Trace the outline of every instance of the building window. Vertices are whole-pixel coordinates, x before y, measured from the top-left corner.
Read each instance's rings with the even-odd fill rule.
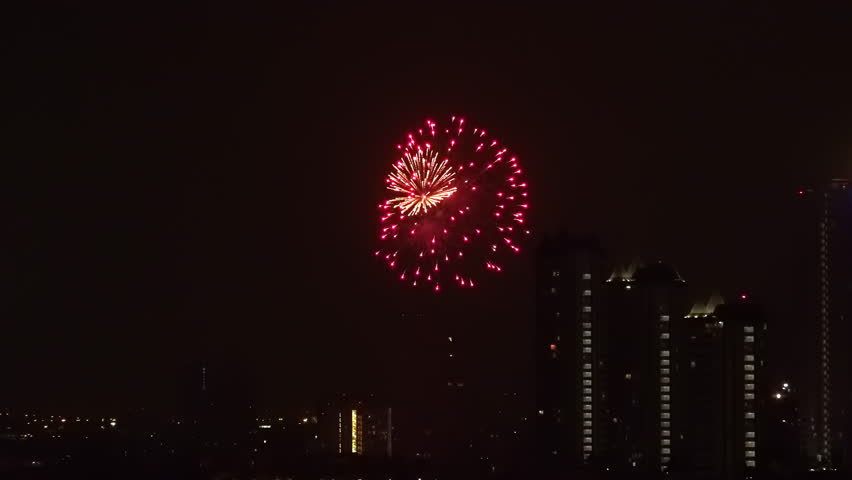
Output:
[[[744,326],[744,332],[747,333],[753,333],[754,331],[754,327],[752,326]]]
[[[670,430],[662,430],[661,435],[664,437],[670,437]]]
[[[668,403],[662,403],[661,406],[662,410],[670,410],[670,404]]]
[[[583,398],[583,402],[592,402],[592,397],[590,396],[584,396]]]
[[[668,463],[670,461],[670,457],[666,456],[662,456],[664,457],[661,457],[661,462],[664,463]]]
[[[592,351],[591,347],[583,347],[583,353],[591,353]]]
[[[583,339],[582,342],[583,345],[591,345],[591,339]]]
[[[744,377],[746,381],[754,381],[755,377],[754,378],[754,374],[745,374],[745,377]]]
[[[661,359],[661,366],[669,366],[670,364],[670,360],[668,359]]]
[[[589,322],[583,322],[582,325],[583,328],[587,329],[591,329],[592,327],[591,323]]]
[[[754,389],[754,384],[752,383],[749,383],[745,384],[745,390],[749,391],[753,391]]]
[[[753,412],[746,412],[745,414],[745,418],[748,419],[754,419],[755,417],[755,413]]]
[[[592,393],[592,389],[590,388],[583,388],[583,393],[586,394],[590,394]]]
[[[583,291],[582,295],[585,296],[591,296],[591,290],[587,289]]]
[[[661,339],[668,339],[670,338],[670,334],[668,332],[664,332],[662,333],[661,334]]]
[[[670,422],[668,421],[662,421],[661,423],[661,427],[664,428],[670,428]]]
[[[671,453],[670,448],[663,448],[662,447],[661,452],[663,455],[667,455]]]
[[[669,315],[661,315],[660,318],[660,320],[664,322],[668,322],[670,318]]]
[[[592,367],[593,366],[589,363],[585,363],[584,365],[583,363],[583,369],[586,370],[590,370]]]
[[[586,413],[583,413],[583,418],[586,419],[591,419],[592,417],[592,413],[588,412],[584,412]]]
[[[753,431],[750,431],[746,432],[746,438],[755,438],[755,432]]]
[[[746,441],[745,443],[745,447],[747,448],[751,448],[751,449],[755,448],[755,441]]]
[[[753,355],[747,354],[749,355],[745,355],[744,360],[747,362],[753,362],[754,360],[754,355]]]
[[[592,450],[592,446],[590,445],[584,445],[583,450],[586,452],[591,452]]]
[[[584,380],[583,381],[583,385],[586,386],[590,386],[592,385],[592,381],[588,379]]]
[[[668,412],[664,412],[662,413],[661,414],[661,418],[664,419],[670,419],[670,413]]]
[[[666,385],[662,385],[664,386],[661,386],[661,391],[664,392],[668,392],[670,391],[670,387]]]
[[[748,458],[754,458],[755,456],[755,451],[753,450],[746,450],[745,455]]]
[[[745,400],[754,400],[755,396],[753,393],[745,393]]]
[[[586,411],[591,411],[592,409],[592,405],[590,404],[584,404],[583,406],[583,410]]]
[[[662,439],[661,442],[662,445],[669,446],[670,444],[670,439]]]
[[[661,381],[663,384],[667,384],[670,383],[670,378],[668,377],[663,377],[662,376]]]
[[[558,278],[560,274],[561,273],[557,270],[555,270],[552,272],[552,276],[555,278]]]
[[[591,444],[592,442],[592,438],[590,437],[584,437],[583,440],[583,442],[587,444]]]
[[[666,394],[662,394],[664,395],[661,395],[661,401],[667,402],[670,401],[670,395]]]
[[[747,343],[753,343],[754,341],[754,336],[750,335],[746,335],[748,336],[745,336],[744,341]]]
[[[746,467],[750,467],[752,468],[756,466],[756,462],[753,460],[746,460]]]
[[[591,378],[592,376],[592,372],[588,371],[584,371],[582,376],[585,378]]]
[[[592,421],[588,420],[584,420],[586,421],[583,421],[583,426],[586,427],[591,427],[592,425]]]
[[[585,337],[590,337],[592,333],[590,330],[585,330],[582,332],[582,336]]]
[[[584,429],[583,432],[584,435],[592,435],[592,429]]]
[[[668,350],[662,350],[661,352],[661,356],[664,357],[669,357],[670,355],[670,351]]]
[[[592,311],[591,306],[583,306],[583,307],[582,311],[587,313]]]
[[[586,273],[582,274],[582,279],[585,280],[590,280],[591,278],[591,274],[589,273]]]
[[[670,374],[670,369],[668,368],[661,368],[661,373],[662,375],[666,375]]]
[[[753,364],[745,364],[744,366],[744,370],[747,371],[754,371],[755,368]]]

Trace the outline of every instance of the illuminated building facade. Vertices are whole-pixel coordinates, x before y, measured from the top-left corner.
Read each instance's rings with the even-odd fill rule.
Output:
[[[356,455],[367,455],[374,458],[382,457],[389,458],[393,456],[393,420],[391,408],[372,408],[365,406],[361,401],[336,409],[333,417],[337,422],[336,441],[336,454],[345,456]]]
[[[632,284],[635,296],[635,316],[630,320],[636,322],[640,332],[636,339],[638,358],[634,358],[634,370],[629,373],[631,382],[637,382],[639,411],[639,417],[626,418],[633,423],[641,449],[636,464],[641,470],[649,472],[667,472],[683,458],[683,431],[686,425],[683,413],[687,401],[681,380],[682,373],[676,366],[681,365],[685,354],[685,334],[682,319],[685,313],[685,282],[674,268],[659,262],[640,268],[634,275]]]
[[[603,274],[601,249],[595,239],[558,237],[544,240],[538,253],[536,288],[536,328],[535,354],[537,372],[536,451],[539,465],[545,473],[561,472],[597,462],[604,454],[606,428],[604,394],[606,388],[604,339],[606,335],[601,313]]]
[[[802,433],[803,443],[810,468],[819,469],[833,469],[844,464],[845,439],[843,430],[847,425],[850,394],[848,345],[850,340],[850,301],[852,297],[852,251],[852,193],[845,179],[835,179],[824,189],[804,189],[796,192],[796,217],[794,221],[796,248],[794,255],[796,286],[795,324],[799,329],[796,336],[801,339],[804,360],[797,384],[801,385],[802,399]]]

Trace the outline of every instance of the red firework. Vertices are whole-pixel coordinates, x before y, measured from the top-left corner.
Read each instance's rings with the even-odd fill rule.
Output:
[[[469,127],[462,118],[452,117],[447,126],[442,127],[427,119],[425,127],[408,134],[404,144],[397,145],[399,156],[386,180],[389,198],[379,206],[381,213],[379,238],[382,247],[374,253],[392,269],[400,280],[412,286],[429,288],[437,292],[447,284],[470,289],[478,284],[483,273],[500,273],[503,269],[503,261],[507,255],[520,253],[522,243],[530,232],[525,219],[528,208],[527,184],[517,160],[501,142],[489,137],[484,129]]]

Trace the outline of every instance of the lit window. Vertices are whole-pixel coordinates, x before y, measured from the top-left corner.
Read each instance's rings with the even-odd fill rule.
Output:
[[[592,351],[591,347],[583,347],[582,353],[591,353]]]
[[[662,394],[664,395],[661,395],[661,401],[666,401],[666,402],[670,401],[670,395],[666,394]]]
[[[662,430],[661,433],[662,436],[665,437],[670,437],[670,430]]]
[[[582,279],[585,280],[590,280],[591,278],[591,274],[589,273],[586,273],[582,274]]]
[[[747,362],[753,362],[754,360],[754,355],[748,354],[749,355],[745,355],[744,360]]]
[[[755,413],[753,412],[746,412],[745,414],[745,418],[748,419],[754,419],[755,417]]]
[[[750,431],[746,432],[746,438],[755,438],[755,432],[753,431]]]
[[[585,445],[583,448],[583,450],[587,452],[591,452],[592,450],[592,446],[590,445]]]
[[[668,350],[662,350],[661,352],[661,356],[664,357],[669,357],[670,355],[670,351]]]
[[[550,292],[551,294],[555,294],[557,290],[556,287],[551,287]]]
[[[755,441],[746,441],[745,443],[745,447],[747,448],[751,448],[751,449],[755,448]]]
[[[586,427],[591,427],[592,425],[592,421],[586,420],[587,421],[583,421],[583,426]]]
[[[588,371],[584,371],[583,373],[583,377],[588,378],[592,377],[592,372]]]
[[[585,330],[582,332],[582,336],[585,337],[590,337],[592,333],[590,330]]]
[[[755,451],[753,450],[748,450],[744,453],[747,458],[751,458],[755,457]]]
[[[747,333],[753,333],[754,331],[754,327],[752,326],[744,326],[744,332]]]
[[[627,380],[631,380],[632,378],[632,374],[630,373],[626,373],[624,377]]]
[[[663,448],[662,447],[661,452],[663,455],[667,455],[671,453],[670,448]]]
[[[584,296],[591,296],[591,290],[585,289],[582,294]]]
[[[552,273],[552,276],[555,278],[559,277],[560,273],[558,270],[554,270]]]
[[[661,457],[661,462],[664,463],[668,463],[670,461],[670,457],[666,456],[662,456],[664,457]]]
[[[584,429],[583,431],[583,435],[592,435],[592,429]]]
[[[669,315],[661,315],[660,318],[660,320],[665,322],[669,321],[670,318]]]
[[[592,405],[590,404],[584,404],[583,406],[583,410],[586,411],[591,411],[592,409]]]
[[[756,466],[756,462],[753,460],[748,460],[744,463],[746,463],[746,467],[752,467],[752,468]]]
[[[592,342],[591,339],[583,339],[582,341],[583,345],[591,345]]]
[[[670,374],[670,369],[668,368],[661,368],[661,373],[662,375],[666,375]]]
[[[591,329],[592,327],[591,323],[589,322],[583,322],[582,325],[583,328],[586,329]]]
[[[662,413],[661,414],[661,418],[664,419],[670,419],[670,413],[668,412],[664,412]]]
[[[663,428],[670,428],[670,422],[668,421],[662,421],[660,425]]]
[[[754,336],[748,335],[746,337],[745,335],[744,341],[747,343],[753,343],[754,341]]]
[[[744,370],[747,371],[754,371],[755,368],[753,364],[745,364],[744,366]]]
[[[584,437],[583,440],[583,442],[587,444],[591,444],[592,442],[592,438],[590,437]]]
[[[584,380],[583,381],[583,385],[586,386],[590,386],[592,385],[592,381],[588,379]]]
[[[746,381],[754,381],[755,377],[754,378],[754,374],[745,374],[745,377],[744,377]]]
[[[670,364],[670,360],[668,359],[661,359],[661,366],[669,366]]]
[[[591,306],[583,306],[583,307],[582,311],[587,313],[592,311],[592,310]]]
[[[670,439],[662,439],[661,442],[662,445],[669,446],[670,444]]]
[[[583,393],[586,394],[590,394],[592,393],[592,389],[590,388],[583,388]]]
[[[754,384],[752,383],[748,383],[746,384],[745,385],[745,390],[752,391],[754,390]]]
[[[668,377],[663,377],[662,376],[661,381],[663,384],[667,384],[670,383],[670,378]]]
[[[590,370],[592,367],[593,366],[589,363],[585,363],[583,366],[583,369],[586,370]]]
[[[590,396],[584,396],[583,398],[583,402],[592,402],[592,397]]]
[[[670,338],[670,334],[668,332],[664,332],[662,333],[661,334],[661,339],[668,339]]]
[[[668,392],[670,391],[670,387],[666,385],[662,386],[661,387],[661,391],[664,392]]]
[[[755,396],[753,393],[745,393],[745,400],[754,400]]]
[[[662,410],[670,410],[670,404],[668,403],[662,403],[661,406]]]
[[[592,417],[592,413],[588,412],[586,412],[583,414],[583,418],[586,419],[591,419]]]

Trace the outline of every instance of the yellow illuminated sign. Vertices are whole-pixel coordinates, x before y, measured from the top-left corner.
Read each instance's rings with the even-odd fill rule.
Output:
[[[351,444],[352,453],[358,453],[358,449],[357,446],[358,442],[357,423],[358,422],[357,417],[357,412],[354,408],[351,412],[351,434],[352,446]]]

